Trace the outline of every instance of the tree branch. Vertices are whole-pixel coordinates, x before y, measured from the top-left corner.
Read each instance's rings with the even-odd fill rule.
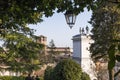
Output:
[[[120,72],[120,70],[114,74],[114,77],[116,77]]]
[[[108,0],[108,2],[115,3],[116,4],[120,4],[120,1],[116,0],[117,1]]]

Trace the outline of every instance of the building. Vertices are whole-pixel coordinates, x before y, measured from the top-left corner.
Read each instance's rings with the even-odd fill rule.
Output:
[[[52,49],[55,53],[56,52],[66,55],[71,55],[72,53],[72,49],[69,47],[54,47],[56,48]],[[42,35],[41,34],[37,40],[37,43],[40,43],[45,45],[44,50],[46,54],[49,53],[50,53],[51,49],[52,48],[48,47],[47,42],[47,37],[46,37]]]
[[[90,75],[91,80],[92,80],[96,79],[95,74],[92,68],[90,67],[94,66],[94,64],[91,59],[90,57],[89,46],[90,48],[90,43],[94,42],[93,41],[88,34],[82,33],[74,36],[73,35],[72,41],[73,39],[73,56],[72,56],[74,60],[78,62],[80,65],[83,71]]]

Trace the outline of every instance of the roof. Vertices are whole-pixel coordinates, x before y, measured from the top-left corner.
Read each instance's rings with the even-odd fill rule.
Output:
[[[76,35],[72,37],[79,37],[81,35],[79,34]]]
[[[80,38],[85,39],[86,38],[91,39],[90,34],[78,34],[74,36],[73,35],[72,40],[80,40]]]
[[[38,37],[42,37],[47,38],[46,36],[41,35]]]
[[[82,36],[86,36],[86,34],[79,34],[78,34],[72,37],[80,37],[80,35]]]

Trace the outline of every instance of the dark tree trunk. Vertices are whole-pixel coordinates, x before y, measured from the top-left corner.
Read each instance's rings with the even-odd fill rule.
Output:
[[[112,69],[110,70],[109,71],[109,80],[114,80],[114,70]]]

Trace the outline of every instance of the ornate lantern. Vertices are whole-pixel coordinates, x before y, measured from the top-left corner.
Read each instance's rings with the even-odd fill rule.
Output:
[[[65,15],[66,21],[70,28],[72,28],[75,23],[76,19],[76,14],[73,14],[75,13],[71,10],[67,10],[69,11],[66,11]]]

